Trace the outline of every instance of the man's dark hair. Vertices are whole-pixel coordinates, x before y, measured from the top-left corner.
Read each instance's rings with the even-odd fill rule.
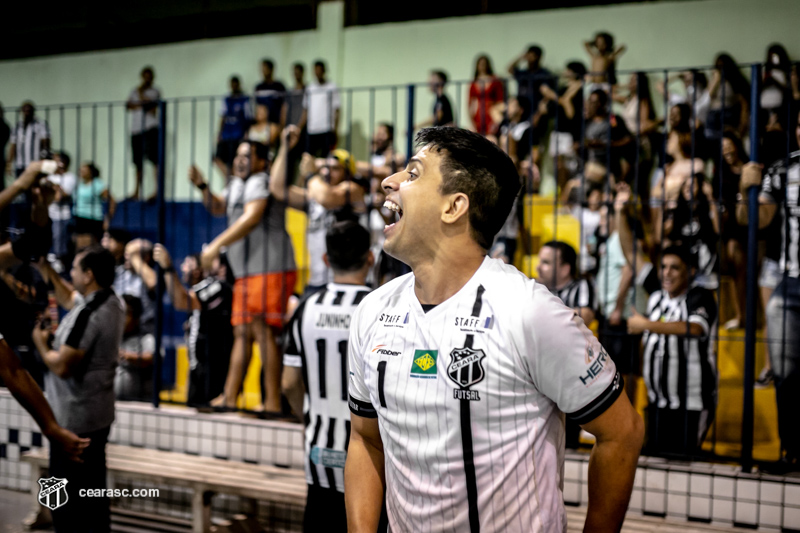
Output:
[[[262,60],[262,65],[267,66],[272,70],[274,70],[274,63],[271,59],[265,58],[263,59]]]
[[[124,246],[131,241],[132,237],[129,231],[125,230],[126,229],[112,227],[107,230],[108,236],[118,242]]]
[[[251,158],[254,153],[257,158],[265,161],[269,161],[269,149],[266,145],[262,143],[257,141],[248,140],[242,142],[249,144],[251,148]]]
[[[123,299],[126,305],[127,309],[129,309],[134,320],[138,320],[141,318],[143,307],[141,299],[135,296],[128,294],[124,294]]]
[[[683,245],[672,245],[667,247],[662,251],[661,256],[662,260],[666,255],[673,255],[679,257],[681,260],[690,270],[697,267],[697,260],[696,255],[691,252],[687,246]]]
[[[71,159],[69,155],[64,151],[59,151],[58,154],[60,159],[65,168],[68,168],[71,162]]]
[[[314,63],[314,68],[318,67],[322,68],[323,72],[326,71],[326,66],[324,61],[320,60],[316,60]]]
[[[444,71],[440,70],[434,70],[433,69],[432,74],[436,76],[441,80],[442,86],[446,85],[448,78],[447,74]]]
[[[535,45],[530,45],[528,48],[528,53],[533,53],[537,55],[540,59],[542,56],[543,52],[542,48],[538,45],[533,44]]]
[[[565,66],[570,70],[575,73],[578,79],[583,79],[587,72],[587,68],[582,62],[578,61],[572,61]]]
[[[305,68],[303,64],[299,62],[297,62],[293,64],[293,68],[300,69],[303,73],[305,70]]]
[[[600,38],[604,40],[608,49],[613,51],[614,45],[614,37],[608,32],[599,32],[596,34],[596,38]]]
[[[343,221],[334,223],[326,233],[326,244],[328,260],[333,270],[342,272],[357,271],[365,265],[370,247],[370,236],[367,230],[354,221]]]
[[[83,256],[79,262],[80,267],[83,271],[87,271],[91,270],[98,285],[104,289],[110,288],[114,282],[116,262],[110,252],[101,246],[96,244],[88,247],[82,252]]]
[[[140,75],[141,76],[142,76],[146,73],[148,73],[152,75],[150,76],[154,76],[154,71],[153,67],[149,66],[146,66],[141,70]]]
[[[422,129],[416,136],[416,146],[428,146],[442,156],[440,167],[442,178],[440,193],[445,195],[460,192],[466,194],[469,200],[469,220],[472,236],[481,247],[488,250],[491,246],[495,236],[502,227],[510,212],[521,185],[519,175],[513,162],[498,146],[477,133],[455,127],[436,127]]]
[[[605,116],[609,113],[608,104],[608,94],[604,90],[600,89],[596,89],[591,92],[590,96],[592,95],[596,95],[598,99],[599,106],[597,111],[599,115]]]
[[[386,128],[388,134],[389,140],[390,141],[394,140],[394,128],[393,124],[386,122],[382,122],[378,124],[379,125],[377,126]]]
[[[570,266],[570,274],[573,279],[577,277],[578,272],[577,267],[577,255],[575,249],[567,243],[562,241],[557,241],[550,241],[544,244],[543,247],[548,247],[557,251],[557,262],[564,263]]]
[[[234,75],[230,77],[230,82],[235,82],[239,84],[242,84],[238,75]]]

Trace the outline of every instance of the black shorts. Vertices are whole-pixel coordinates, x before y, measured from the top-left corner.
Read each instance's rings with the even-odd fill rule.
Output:
[[[218,159],[228,166],[232,166],[238,147],[242,141],[237,139],[232,140],[222,140],[217,143],[215,158]]]
[[[131,135],[131,144],[134,164],[138,170],[143,167],[144,157],[152,163],[157,165],[158,159],[158,146],[159,130],[156,128],[152,128],[142,133]]]

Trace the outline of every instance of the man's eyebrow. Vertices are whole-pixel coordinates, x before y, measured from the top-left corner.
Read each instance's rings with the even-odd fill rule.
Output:
[[[418,163],[419,165],[423,167],[425,166],[422,160],[416,156],[409,159],[407,166],[409,166],[414,163]]]

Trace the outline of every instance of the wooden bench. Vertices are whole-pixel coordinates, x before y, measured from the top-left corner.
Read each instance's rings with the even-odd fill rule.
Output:
[[[212,495],[218,493],[234,495],[244,498],[248,505],[248,514],[256,516],[258,500],[303,507],[306,501],[307,485],[304,472],[300,470],[261,465],[162,451],[109,444],[106,448],[106,458],[107,470],[112,480],[116,478],[192,489],[192,532],[197,533],[208,533],[211,529],[210,513]],[[32,464],[31,478],[33,499],[38,510],[46,509],[38,504],[39,480],[49,465],[48,455],[46,449],[38,448],[22,454],[21,460]]]

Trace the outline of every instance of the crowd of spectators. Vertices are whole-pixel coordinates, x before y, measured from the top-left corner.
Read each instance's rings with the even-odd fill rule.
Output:
[[[688,71],[655,82],[643,71],[618,80],[617,62],[627,48],[602,31],[585,44],[590,64],[570,60],[558,76],[545,68],[543,47],[533,44],[507,65],[514,82],[496,77],[489,56],[478,55],[467,95],[469,127],[500,145],[516,164],[525,195],[538,194],[551,175],[560,210],[581,222],[577,242],[552,241],[542,244],[529,237],[521,200],[487,253],[511,263],[535,255],[538,279],[595,329],[625,377],[643,376],[650,404],[650,449],[654,454],[698,453],[714,416],[717,388],[715,341],[719,317],[727,317],[724,330],[742,329],[745,315],[745,257],[749,247],[758,246],[762,304],[766,310],[770,361],[760,372],[758,386],[777,386],[782,444],[788,464],[798,459],[798,441],[789,410],[797,395],[797,311],[800,233],[798,226],[798,113],[800,98],[797,67],[780,44],[768,47],[758,99],[751,99],[752,84],[728,54],[719,53],[710,72]],[[263,361],[261,414],[270,418],[292,416],[281,396],[282,334],[294,305],[328,286],[335,276],[326,255],[326,234],[336,222],[352,221],[368,229],[375,260],[366,278],[373,288],[407,271],[407,267],[381,252],[382,229],[400,214],[384,204],[381,180],[406,164],[395,148],[395,124],[379,123],[364,162],[339,147],[340,95],[322,60],[314,63],[312,82],[305,84],[303,65],[294,64],[292,89],[274,77],[275,63],[265,58],[261,64],[262,81],[247,95],[238,76],[230,76],[230,93],[223,98],[213,163],[225,178],[225,189],[214,192],[196,165],[189,168],[189,179],[212,216],[227,216],[228,228],[175,270],[170,251],[113,226],[115,201],[94,162],[81,162],[75,177],[67,152],[51,152],[49,127],[26,101],[12,130],[0,116],[0,155],[17,179],[2,196],[4,210],[15,196],[26,197],[34,214],[13,246],[15,259],[4,264],[2,298],[20,309],[9,313],[6,339],[41,386],[49,369],[32,331],[49,315],[48,289],[66,298],[74,291],[68,267],[87,250],[105,249],[115,264],[113,289],[125,311],[113,387],[119,399],[147,400],[154,394],[151,371],[155,354],[155,293],[162,277],[173,308],[188,312],[189,403],[202,408],[235,411],[255,343]],[[138,177],[132,199],[142,197],[145,160],[158,165],[159,90],[154,86],[154,69],[146,66],[128,100],[132,154]],[[286,207],[306,212],[310,278],[295,299],[297,268],[285,221]],[[445,70],[430,72],[429,86],[435,101],[430,115],[415,128],[459,126]],[[748,242],[745,197],[749,186],[761,187],[758,242]],[[732,296],[720,290],[722,274],[733,278]],[[30,243],[46,229],[47,250]],[[757,113],[757,138],[750,138],[750,116]],[[762,168],[747,163],[757,147]],[[625,379],[629,394],[634,398],[636,379]]]

